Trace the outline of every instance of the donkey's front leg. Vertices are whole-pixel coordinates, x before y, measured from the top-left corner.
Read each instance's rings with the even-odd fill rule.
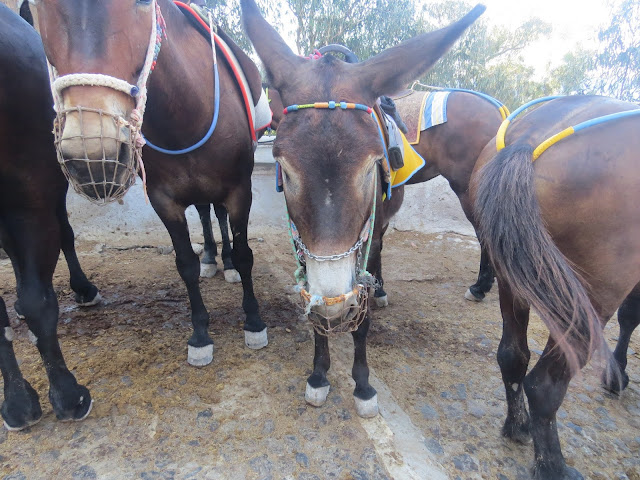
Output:
[[[214,204],[214,209],[218,222],[222,239],[222,252],[221,256],[223,263],[225,280],[229,283],[236,283],[241,282],[241,278],[232,261],[232,249],[229,236],[228,221],[228,214],[226,208],[223,206]]]
[[[156,211],[165,225],[171,237],[176,256],[176,265],[179,273],[186,286],[190,302],[193,327],[194,331],[188,342],[188,363],[195,366],[205,366],[213,361],[213,341],[207,332],[210,318],[203,302],[199,286],[200,262],[191,245],[187,223],[183,209],[177,214],[178,206],[174,205],[165,210],[154,205]],[[171,217],[168,212],[174,213]]]
[[[366,339],[370,324],[369,312],[367,312],[364,320],[355,332],[352,333],[354,344],[354,362],[352,372],[352,376],[356,383],[354,394],[355,405],[357,414],[362,417],[367,418],[375,417],[379,411],[378,407],[377,392],[369,383],[369,369],[366,356]]]
[[[243,289],[243,309],[246,316],[244,325],[245,339],[246,346],[252,349],[260,349],[268,345],[267,327],[260,317],[258,303],[254,293],[252,277],[253,257],[252,251],[248,244],[247,228],[252,197],[250,181],[248,187],[236,190],[234,194],[230,195],[227,200],[227,208],[233,236],[232,262],[240,275]]]
[[[330,389],[330,385],[327,379],[327,373],[330,368],[330,356],[328,344],[328,337],[317,332],[314,332],[315,338],[314,369],[312,374],[308,377],[305,394],[305,399],[307,403],[317,407],[322,406],[326,400]]]

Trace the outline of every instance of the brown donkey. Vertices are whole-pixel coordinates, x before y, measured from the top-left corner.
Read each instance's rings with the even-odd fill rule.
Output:
[[[381,212],[383,188],[379,165],[385,157],[377,122],[369,113],[381,95],[397,92],[435,63],[474,20],[482,14],[484,7],[478,6],[461,20],[446,28],[419,36],[359,64],[349,64],[329,55],[316,60],[305,59],[294,54],[279,35],[263,18],[253,0],[242,0],[243,19],[247,33],[265,66],[272,86],[277,89],[289,112],[280,123],[273,149],[274,158],[281,164],[284,190],[289,214],[292,238],[300,264],[297,274],[308,315],[315,328],[315,352],[313,373],[308,379],[305,397],[311,405],[321,405],[326,399],[329,389],[327,374],[330,364],[327,334],[331,331],[352,331],[355,347],[355,355],[352,374],[356,384],[354,394],[357,413],[362,416],[375,416],[378,411],[376,391],[369,383],[369,371],[366,359],[366,337],[369,327],[367,296],[371,278],[366,272],[367,254],[379,255],[379,230],[383,225]]]
[[[58,97],[57,141],[60,161],[65,164],[72,182],[88,196],[102,198],[117,194],[129,186],[138,166],[145,181],[150,202],[170,234],[176,254],[176,265],[188,291],[194,332],[188,342],[188,362],[194,365],[206,365],[213,360],[213,342],[208,332],[210,316],[203,302],[199,285],[200,262],[191,247],[185,214],[188,205],[223,205],[228,212],[233,236],[232,261],[242,280],[245,341],[250,348],[263,348],[267,343],[266,326],[260,317],[251,276],[253,256],[247,240],[247,225],[252,198],[251,181],[255,135],[245,107],[249,106],[233,73],[233,67],[219,47],[212,50],[211,39],[192,26],[193,18],[185,15],[170,0],[116,0],[108,2],[78,2],[71,0],[39,1],[35,2],[45,51],[57,77],[53,85],[54,97]],[[231,47],[244,70],[253,98],[258,99],[261,93],[259,72],[247,56],[220,30],[219,35]],[[137,163],[142,140],[141,129],[147,142],[144,151],[144,165]],[[168,154],[150,149],[150,141],[160,148],[186,153]]]
[[[562,402],[572,377],[588,360],[593,350],[600,347],[604,355],[611,355],[604,342],[601,328],[620,306],[618,317],[622,330],[630,333],[640,322],[640,215],[639,204],[640,118],[638,106],[606,97],[575,96],[552,100],[515,121],[506,131],[506,147],[496,154],[496,143],[492,142],[485,147],[472,176],[471,190],[479,232],[497,272],[503,328],[498,356],[509,407],[502,435],[523,443],[532,436],[535,450],[534,478],[540,480],[573,479],[584,478],[573,468],[567,466],[562,454],[556,426],[556,413]],[[527,373],[530,354],[526,340],[530,305],[534,308],[550,330],[548,342],[537,364]],[[625,376],[612,367],[606,383],[624,387]],[[547,139],[560,133],[569,136],[550,146],[533,162]],[[592,119],[624,112],[608,123],[595,124]],[[623,370],[626,365],[625,353],[616,351],[615,357]],[[529,402],[529,413],[524,402],[525,391]]]

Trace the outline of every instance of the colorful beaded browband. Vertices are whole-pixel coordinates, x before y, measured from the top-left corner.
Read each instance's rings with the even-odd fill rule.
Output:
[[[313,108],[320,109],[334,109],[337,107],[344,110],[360,110],[365,111],[370,114],[374,111],[372,108],[366,105],[356,103],[342,102],[331,101],[327,102],[317,102],[310,104],[296,105],[292,105],[287,107],[282,111],[285,115],[291,112],[297,111],[303,109]]]

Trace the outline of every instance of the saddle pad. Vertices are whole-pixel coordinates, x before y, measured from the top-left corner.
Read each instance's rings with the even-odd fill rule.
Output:
[[[419,144],[420,132],[437,125],[446,123],[447,119],[447,103],[449,91],[439,92],[420,92],[416,91],[411,94],[403,94],[394,100],[403,120],[407,126],[408,130],[407,139],[411,145]]]
[[[410,90],[392,98],[396,104],[397,109],[408,130],[406,137],[410,144],[417,144],[419,139],[419,127],[422,109],[425,97],[430,93]]]
[[[399,132],[402,138],[404,149],[404,158],[403,156],[404,165],[398,170],[391,169],[387,161],[382,162],[381,166],[383,178],[383,182],[389,184],[391,189],[404,184],[418,171],[425,165],[425,161],[412,147],[403,133]],[[374,108],[375,117],[381,133],[384,126]],[[389,148],[383,135],[381,140],[385,149]],[[390,197],[390,189],[385,189]]]
[[[391,170],[391,186],[394,188],[403,185],[418,171],[425,166],[425,161],[414,149],[408,141],[404,134],[400,131],[404,146],[404,166],[397,170]]]

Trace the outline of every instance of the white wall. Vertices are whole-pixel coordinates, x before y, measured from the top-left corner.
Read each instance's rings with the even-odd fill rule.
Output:
[[[168,233],[150,205],[145,203],[140,179],[125,196],[123,205],[113,204],[98,206],[72,192],[68,196],[69,218],[78,239],[100,242],[112,246],[128,247],[133,246],[158,246],[171,244]],[[450,231],[466,235],[474,235],[473,229],[466,219],[457,198],[443,178],[439,177],[424,184],[406,187],[404,204],[397,216],[392,220],[391,227],[401,230],[413,230],[426,233]],[[283,194],[275,192],[275,170],[269,147],[262,146],[258,148],[256,167],[253,176],[253,201],[248,232],[251,238],[273,232],[286,234],[285,208]],[[194,207],[188,207],[187,216],[193,241],[202,243],[202,235],[198,214]],[[219,234],[214,229],[214,236]]]

